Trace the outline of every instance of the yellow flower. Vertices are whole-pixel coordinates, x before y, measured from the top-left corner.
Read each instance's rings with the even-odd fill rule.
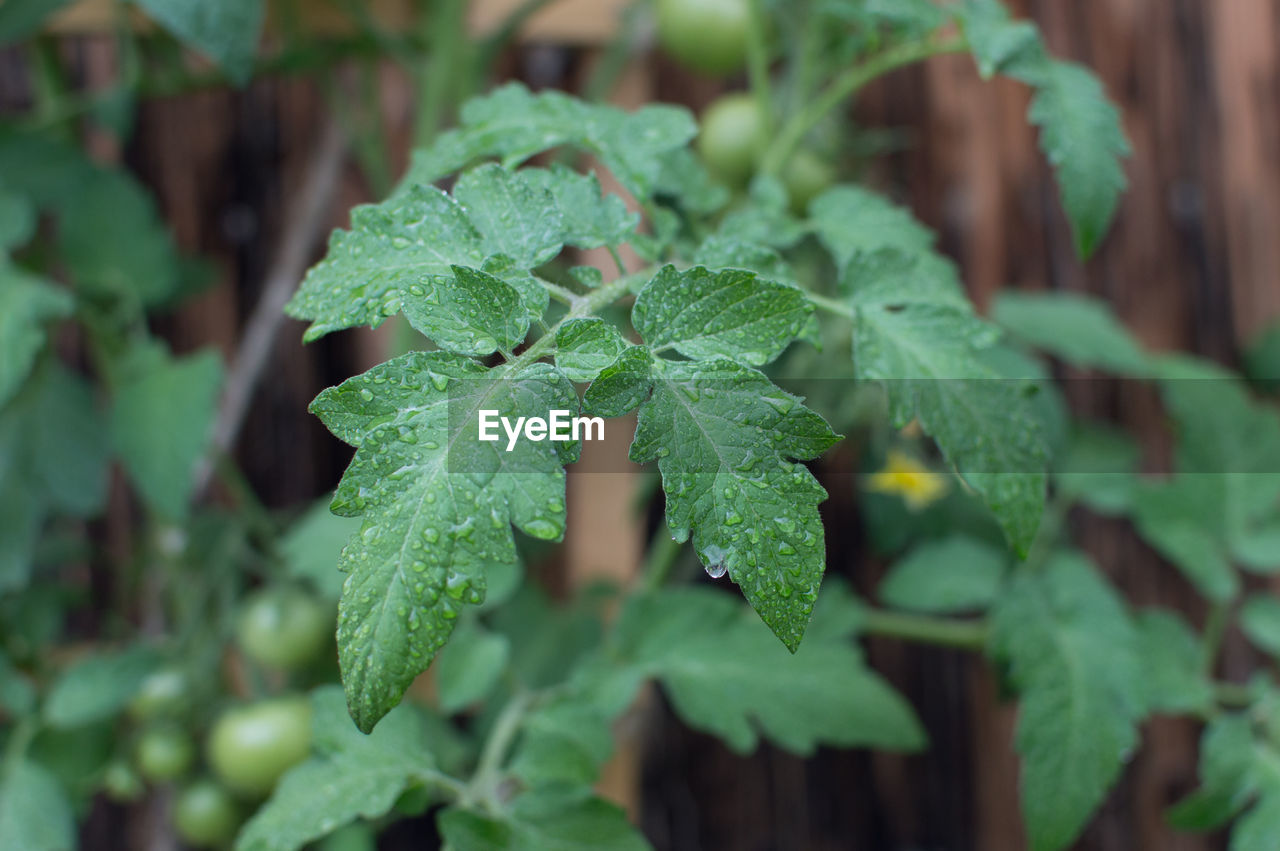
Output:
[[[882,470],[870,476],[867,486],[869,490],[900,496],[911,510],[918,511],[941,499],[949,489],[948,477],[943,474],[933,472],[911,455],[892,449],[888,454],[885,466]]]

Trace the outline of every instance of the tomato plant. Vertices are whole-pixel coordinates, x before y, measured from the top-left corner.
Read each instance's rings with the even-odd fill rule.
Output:
[[[1265,333],[1242,356],[1248,379],[1190,354],[1149,350],[1098,300],[1074,294],[1002,291],[981,314],[935,232],[863,177],[874,149],[850,106],[885,75],[945,56],[970,58],[971,74],[1019,83],[1079,260],[1095,255],[1116,219],[1130,150],[1118,111],[1091,70],[1053,56],[1037,28],[996,0],[640,1],[584,91],[606,88],[653,23],[660,48],[720,86],[700,114],[670,103],[625,110],[595,98],[493,79],[501,51],[542,3],[525,3],[491,31],[470,38],[465,3],[404,4],[413,26],[387,27],[347,3],[351,38],[313,37],[286,13],[266,40],[259,0],[136,0],[152,23],[138,32],[120,11],[121,82],[110,91],[77,86],[40,19],[58,3],[0,4],[0,44],[22,40],[31,104],[0,124],[0,831],[0,849],[69,850],[94,794],[143,810],[166,844],[262,851],[374,848],[384,827],[414,820],[452,849],[649,848],[649,840],[596,790],[618,734],[656,686],[680,722],[745,755],[764,743],[803,756],[825,747],[923,752],[929,733],[918,711],[863,651],[868,639],[930,645],[981,656],[1019,711],[1020,809],[1031,848],[1060,849],[1076,843],[1138,750],[1146,720],[1176,714],[1203,724],[1201,786],[1167,813],[1187,831],[1231,825],[1237,848],[1275,845],[1278,686],[1269,668],[1222,665],[1228,638],[1280,659],[1280,602],[1263,585],[1280,567],[1280,420],[1274,402],[1280,333]],[[289,215],[281,255],[235,358],[168,342],[174,309],[202,291],[202,264],[182,252],[149,189],[106,154],[129,146],[133,108],[150,97],[251,82],[257,75],[323,71],[326,104],[343,127],[317,142],[317,177]],[[269,361],[282,304],[309,344],[350,329],[392,325],[387,359],[318,393],[307,409],[347,448],[336,489],[310,506],[266,504],[233,456],[257,383],[278,378]],[[644,474],[645,565],[634,580],[555,596],[544,581],[573,514],[567,480],[588,443],[621,428]],[[1172,608],[1136,607],[1074,537],[1076,517],[1104,516],[1143,540],[1211,612],[1201,628]],[[1139,435],[1073,408],[1055,377],[1079,370],[1140,383],[1173,423],[1171,456],[1158,476]],[[415,151],[396,181],[372,90],[387,69],[394,62],[414,104]],[[356,207],[308,271],[303,260],[349,152],[375,202]],[[849,528],[857,551],[828,576],[828,530]]]

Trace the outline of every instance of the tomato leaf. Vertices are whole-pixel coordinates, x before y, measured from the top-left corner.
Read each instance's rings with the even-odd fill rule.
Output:
[[[440,831],[448,846],[456,851],[522,851],[526,849],[553,849],[567,851],[647,851],[651,846],[629,823],[624,812],[614,805],[597,798],[578,796],[567,798],[543,794],[517,797],[514,811],[504,817],[490,815],[454,807],[443,809],[437,818]]]
[[[216,62],[233,82],[239,85],[247,83],[252,74],[265,12],[264,0],[219,0],[215,4],[199,0],[135,0],[149,15],[194,49]]]
[[[45,323],[69,316],[74,308],[73,300],[66,292],[9,264],[7,260],[0,256],[0,407],[4,406],[14,395],[31,370],[46,341]]]
[[[111,417],[111,432],[114,445],[135,486],[154,512],[171,519],[184,519],[197,465],[205,453],[211,434],[222,377],[222,366],[219,356],[211,350],[183,358],[173,358],[160,347],[135,352],[122,367],[123,376],[115,395]]]
[[[462,106],[460,128],[441,134],[432,147],[417,152],[401,187],[429,184],[459,170],[476,159],[498,156],[506,166],[516,166],[539,152],[569,145],[595,155],[636,198],[649,198],[663,168],[665,155],[685,145],[696,133],[696,124],[687,109],[655,104],[630,113],[608,105],[588,103],[554,90],[535,94],[519,83],[509,83],[482,97],[472,99]]]
[[[1022,758],[1021,786],[1022,806],[1032,849],[1050,851],[1071,845],[1101,802],[1137,743],[1137,726],[1146,706],[1137,634],[1121,600],[1083,556],[1058,553],[1039,571],[1021,573],[993,610],[991,653],[1009,665],[1010,677],[1021,699],[1015,746]]]
[[[1094,298],[1072,293],[1033,293],[1007,292],[999,295],[992,306],[992,318],[1022,342],[1047,352],[1074,366],[1099,369],[1125,376],[1146,377],[1151,374],[1151,366],[1147,356],[1128,330],[1119,322],[1106,304]]]
[[[810,754],[819,746],[871,746],[895,750],[914,750],[923,747],[926,737],[909,705],[866,665],[845,631],[819,629],[792,655],[785,652],[763,627],[730,597],[707,589],[681,588],[638,597],[629,602],[618,625],[616,655],[661,682],[679,716],[693,727],[714,734],[739,753],[752,752],[761,736],[794,753]],[[835,605],[851,606],[853,602],[842,600]]]
[[[960,536],[953,536],[942,540],[921,544],[893,566],[879,586],[879,597],[893,607],[923,612],[950,613],[984,609],[997,598],[1008,563],[1007,555],[999,549],[976,539]]]
[[[332,502],[336,513],[363,518],[361,528],[343,551],[341,566],[349,574],[340,606],[338,634],[341,667],[353,718],[367,731],[399,700],[404,690],[445,643],[463,606],[480,604],[485,598],[487,572],[516,564],[517,557],[510,524],[537,538],[558,540],[564,532],[564,464],[576,458],[577,444],[519,440],[509,453],[502,444],[478,441],[478,411],[492,408],[507,416],[546,416],[553,408],[577,412],[577,397],[564,375],[548,365],[534,365],[515,375],[491,372],[460,355],[410,352],[320,394],[311,408],[338,437],[358,448]]]
[[[435,762],[426,725],[418,709],[407,706],[395,709],[369,736],[360,735],[351,724],[340,690],[325,686],[313,693],[313,734],[318,754],[289,770],[278,783],[272,795],[243,828],[236,844],[237,851],[294,851],[357,818],[376,819],[386,814],[411,782],[433,783]]]
[[[655,373],[653,396],[642,407],[630,457],[638,462],[657,460],[667,498],[666,513],[674,538],[681,541],[693,536],[694,547],[705,566],[726,571],[753,607],[786,646],[794,651],[799,645],[812,611],[825,565],[824,531],[816,506],[826,498],[826,491],[799,461],[813,459],[839,440],[824,421],[795,398],[775,386],[762,374],[723,358],[699,363],[664,361]]]
[[[1083,259],[1092,255],[1113,221],[1120,197],[1127,184],[1121,161],[1132,152],[1122,127],[1119,112],[1107,98],[1102,82],[1086,67],[1050,58],[1037,29],[1031,22],[1011,20],[1005,5],[997,0],[968,0],[956,10],[983,76],[1003,73],[1030,85],[1035,91],[1028,119],[1040,128],[1040,146],[1055,171],[1064,207],[1073,229],[1077,252]]]
[[[614,326],[598,317],[570,319],[559,328],[556,335],[556,364],[570,380],[577,382],[594,381],[602,369],[613,363],[630,345]]]
[[[77,845],[74,815],[65,793],[55,778],[45,769],[33,761],[20,758],[6,762],[0,777],[0,847],[30,851],[70,851]]]
[[[145,677],[159,666],[159,656],[153,649],[139,646],[118,652],[97,654],[81,660],[64,672],[53,685],[44,705],[44,715],[49,724],[56,727],[73,727],[111,717],[124,707],[135,694]]]
[[[1014,549],[1024,556],[1037,530],[1044,505],[1048,451],[1035,401],[1035,382],[1006,376],[982,355],[999,340],[996,330],[974,316],[949,264],[931,254],[913,257],[883,251],[868,260],[851,266],[847,285],[853,316],[853,358],[858,378],[882,383],[888,395],[891,417],[898,428],[916,420],[996,516]]]
[[[639,294],[632,315],[632,323],[651,349],[672,348],[689,358],[702,359],[724,356],[757,367],[774,360],[807,329],[814,309],[802,291],[793,286],[760,279],[752,272],[734,269],[713,272],[701,266],[683,270],[666,265]]]

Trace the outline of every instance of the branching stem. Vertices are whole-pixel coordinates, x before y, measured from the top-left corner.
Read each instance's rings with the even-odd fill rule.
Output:
[[[808,133],[838,106],[870,82],[889,72],[934,56],[963,52],[969,48],[964,37],[954,36],[899,45],[848,69],[836,77],[783,127],[766,153],[760,170],[768,175],[778,173]]]

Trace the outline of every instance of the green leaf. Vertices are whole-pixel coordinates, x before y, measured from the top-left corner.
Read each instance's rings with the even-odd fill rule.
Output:
[[[77,845],[74,816],[65,794],[55,778],[37,763],[20,758],[7,762],[0,778],[0,848],[28,851],[71,851]]]
[[[34,234],[37,224],[37,211],[29,199],[23,195],[8,191],[0,183],[0,250],[8,250],[27,243]]]
[[[983,76],[1004,73],[1031,85],[1035,91],[1028,118],[1041,129],[1040,146],[1054,168],[1066,212],[1072,226],[1079,256],[1089,257],[1110,227],[1127,182],[1120,162],[1131,153],[1117,109],[1110,103],[1100,80],[1086,67],[1049,58],[1035,26],[1028,22],[1010,20],[1004,5],[996,0],[968,0],[957,12]]]
[[[993,319],[1024,343],[1047,352],[1074,366],[1100,369],[1121,375],[1139,377],[1149,376],[1151,370],[1147,356],[1128,331],[1116,318],[1107,304],[1091,297],[1065,293],[1027,293],[1005,292],[997,297],[992,310]]]
[[[855,185],[840,185],[826,191],[810,204],[810,216],[820,239],[834,258],[838,269],[844,270],[857,258],[873,255],[882,250],[891,249],[908,256],[931,252],[935,239],[934,234],[916,220],[910,212],[895,205],[881,195]]]
[[[554,408],[577,412],[576,393],[562,373],[547,365],[536,364],[515,375],[488,371],[472,361],[448,353],[414,353],[394,359],[323,393],[310,406],[336,436],[358,448],[332,502],[335,513],[363,518],[361,529],[343,550],[341,567],[349,574],[340,606],[338,636],[342,672],[353,717],[365,731],[398,702],[404,690],[447,639],[463,606],[480,604],[485,598],[487,573],[517,564],[511,523],[536,538],[558,539],[564,532],[564,464],[576,458],[576,444],[518,440],[511,452],[501,443],[478,440],[478,411],[491,408],[507,416],[546,416]]]
[[[1128,183],[1121,163],[1131,152],[1117,109],[1111,104],[1099,79],[1088,69],[1074,63],[1047,61],[1025,77],[1036,89],[1028,118],[1041,129],[1040,145],[1055,171],[1065,210],[1072,225],[1078,255],[1083,258],[1091,257],[1113,222],[1120,198]]]
[[[109,718],[119,712],[135,694],[142,682],[159,664],[159,656],[152,648],[137,646],[123,651],[90,656],[78,662],[63,673],[54,684],[44,704],[44,714],[47,722],[54,727],[68,727],[77,726]]]
[[[352,231],[334,231],[325,259],[310,270],[298,291],[285,309],[294,318],[315,320],[303,337],[308,342],[335,330],[360,325],[377,326],[400,310],[405,300],[426,298],[422,280],[451,275],[455,266],[481,267],[485,256],[482,239],[459,204],[438,189],[417,187],[380,205],[356,207],[351,213]]]
[[[613,751],[614,744],[610,718],[594,706],[571,699],[563,699],[541,707],[526,717],[523,723],[521,744],[512,761],[511,772],[533,790],[559,783],[588,789],[597,781],[601,769]]]
[[[765,622],[792,651],[798,647],[811,614],[825,565],[824,530],[816,508],[827,493],[800,461],[812,459],[840,440],[820,417],[760,373],[724,359],[698,363],[665,361],[657,375],[652,398],[642,406],[630,457],[640,463],[657,459],[667,499],[666,515],[675,540],[686,541],[692,531],[695,550],[707,568],[727,572]]]
[[[74,303],[69,295],[38,278],[31,276],[0,258],[0,407],[4,406],[14,395],[31,370],[37,356],[44,347],[46,336],[44,325],[52,320],[63,318],[72,314]]]
[[[636,198],[650,198],[662,169],[666,154],[687,144],[696,135],[696,124],[691,114],[683,108],[654,104],[630,113],[608,105],[588,103],[554,90],[533,94],[520,83],[509,83],[462,105],[460,128],[440,135],[431,148],[416,152],[402,186],[430,184],[480,158],[496,156],[512,167],[543,151],[568,145],[595,155]]]
[[[1223,602],[1230,599],[1239,591],[1240,580],[1229,561],[1220,531],[1212,522],[1217,507],[1214,492],[1205,487],[1207,476],[1184,476],[1164,482],[1142,482],[1135,494],[1132,508],[1136,528],[1143,538],[1184,573],[1200,592],[1212,600]]]
[[[293,577],[306,580],[325,596],[335,600],[340,597],[345,576],[338,568],[339,557],[346,542],[359,528],[358,521],[334,514],[329,507],[330,500],[326,499],[316,503],[297,520],[281,540],[279,549],[288,573]]]
[[[777,249],[789,248],[801,240],[808,232],[808,225],[791,215],[789,197],[785,188],[776,178],[759,175],[752,182],[750,196],[743,205],[729,212],[721,222],[718,233],[720,237],[745,243],[766,246]]]
[[[528,330],[529,318],[522,308],[521,294],[507,282],[486,273],[455,265],[451,270],[453,276],[436,276],[422,279],[421,284],[408,286],[408,297],[403,304],[404,314],[412,326],[434,341],[443,349],[465,355],[484,356],[498,351],[509,352],[522,342]]]
[[[49,16],[68,4],[72,0],[8,0],[0,5],[0,46],[5,46],[23,41],[36,34]]]
[[[704,588],[681,588],[633,598],[623,612],[617,630],[617,655],[662,683],[676,712],[691,726],[716,735],[741,754],[754,750],[761,735],[793,753],[810,754],[819,746],[867,746],[895,750],[914,750],[923,747],[926,737],[909,705],[865,664],[855,646],[838,630],[818,629],[793,656],[784,651],[762,626],[730,597]]]
[[[1178,427],[1177,469],[1180,474],[1192,476],[1201,488],[1210,492],[1217,508],[1207,515],[1230,543],[1271,521],[1280,495],[1280,413],[1271,405],[1259,403],[1234,376],[1226,378],[1173,376],[1161,380],[1162,396]]]
[[[211,435],[222,376],[221,358],[211,350],[182,358],[172,358],[159,347],[136,353],[123,367],[123,377],[116,390],[111,419],[111,433],[115,447],[135,486],[151,508],[164,517],[181,520],[188,513],[187,501],[194,483],[194,473],[207,448]]]
[[[693,264],[714,270],[727,268],[742,269],[753,272],[763,279],[786,283],[795,283],[794,273],[779,253],[772,248],[721,235],[713,235],[700,244],[692,259]]]
[[[294,318],[314,320],[303,337],[308,342],[335,330],[360,325],[375,327],[402,310],[413,326],[446,348],[469,354],[488,354],[482,343],[521,340],[530,320],[540,317],[548,305],[548,294],[528,271],[554,257],[563,245],[563,224],[551,194],[529,183],[521,174],[486,165],[460,178],[453,198],[432,187],[413,187],[379,205],[358,207],[352,213],[352,230],[333,233],[326,258],[311,269],[285,311]]]
[[[612,364],[630,345],[613,325],[597,317],[570,319],[559,328],[556,335],[556,364],[570,380],[577,382],[594,381],[602,369]]]
[[[1039,61],[1043,56],[1043,46],[1038,29],[1031,21],[1011,21],[1007,7],[999,0],[967,0],[956,7],[956,14],[984,79],[1008,71],[1022,63]]]
[[[564,242],[577,248],[588,249],[620,245],[629,242],[640,222],[640,214],[630,212],[622,198],[612,194],[605,195],[595,174],[580,174],[561,164],[555,164],[550,170],[527,169],[520,172],[529,185],[540,188],[553,196],[559,214],[563,216]]]
[[[438,817],[439,829],[449,848],[455,851],[645,851],[651,847],[628,822],[624,812],[612,804],[596,798],[583,798],[523,813],[518,809],[505,818],[487,815],[454,807],[443,810]],[[517,809],[524,799],[517,797]]]
[[[20,718],[31,713],[35,707],[37,697],[34,685],[26,674],[14,667],[8,657],[0,654],[0,707],[12,718]]]
[[[1176,828],[1186,830],[1204,830],[1216,828],[1228,821],[1245,807],[1258,789],[1254,764],[1259,751],[1248,716],[1223,713],[1210,718],[1201,739],[1199,770],[1201,787],[1169,810],[1168,821]]]
[[[967,482],[978,492],[995,515],[1014,549],[1024,556],[1036,532],[1043,509],[1048,458],[1041,421],[1035,406],[1035,383],[1006,377],[982,356],[999,338],[994,330],[975,316],[956,283],[951,265],[929,255],[914,258],[882,252],[867,262],[851,266],[850,299],[853,315],[853,356],[857,378],[881,382],[888,393],[891,417],[898,428],[916,419]]]
[[[95,168],[84,175],[71,196],[58,198],[59,227],[58,232],[61,256],[76,287],[91,295],[140,301],[149,306],[163,303],[173,295],[179,284],[179,260],[175,244],[150,195],[132,176],[122,171]]]
[[[235,847],[239,851],[294,851],[357,818],[377,819],[386,814],[410,784],[433,782],[435,764],[425,726],[416,709],[405,706],[392,711],[370,736],[358,734],[348,717],[340,690],[335,687],[322,687],[313,694],[313,737],[319,754],[287,771],[270,797],[242,829]]]
[[[545,180],[532,181],[526,172],[512,172],[493,164],[486,164],[464,173],[458,180],[453,191],[454,198],[464,209],[483,239],[483,248],[486,256],[505,255],[519,268],[531,269],[552,260],[564,245],[565,229],[560,209]]]
[[[510,646],[505,636],[489,632],[473,622],[461,626],[454,632],[447,647],[438,655],[434,664],[440,707],[446,713],[455,713],[483,699],[498,683],[506,669],[510,656]]]
[[[916,611],[934,613],[952,613],[984,609],[994,601],[1000,589],[1008,563],[1005,553],[983,542],[963,536],[952,537],[919,545],[892,567],[878,588],[880,598],[891,606]]]
[[[682,209],[696,216],[709,216],[721,210],[729,200],[730,192],[726,187],[715,181],[699,157],[685,146],[668,151],[661,159],[661,166],[652,194],[665,201],[673,201]]]
[[[1135,441],[1123,432],[1109,430],[1094,424],[1078,424],[1065,449],[1055,461],[1054,481],[1060,494],[1066,499],[1080,502],[1097,512],[1110,515],[1121,514],[1131,509],[1138,484],[1136,474],[1141,453]]]
[[[1272,408],[1254,401],[1240,381],[1194,361],[1171,363],[1164,358],[1158,363],[1165,374],[1161,384],[1165,402],[1178,424],[1177,474],[1166,481],[1142,483],[1135,495],[1133,510],[1139,533],[1191,578],[1201,591],[1217,601],[1231,598],[1239,587],[1239,579],[1230,564],[1235,558],[1251,569],[1269,570],[1264,554],[1256,551],[1258,543],[1266,545],[1280,494],[1280,418]]]
[[[1239,621],[1242,631],[1256,647],[1273,656],[1280,656],[1280,601],[1271,595],[1263,594],[1250,595],[1239,611]]]
[[[1140,612],[1136,618],[1140,656],[1144,664],[1148,711],[1169,714],[1201,714],[1213,708],[1215,697],[1213,687],[1203,669],[1203,645],[1191,629],[1175,612],[1152,609]]]
[[[56,511],[85,517],[99,510],[105,501],[109,448],[106,441],[107,429],[97,409],[91,386],[55,362],[50,362],[37,370],[10,404],[0,412],[0,516],[4,531],[0,536],[0,592],[26,585],[38,536],[48,514]]]
[[[653,384],[654,357],[647,347],[633,346],[624,351],[615,361],[604,369],[588,388],[583,398],[584,409],[591,414],[609,418],[620,417],[640,406],[649,397]]]
[[[632,323],[653,350],[672,348],[688,357],[701,360],[725,356],[756,366],[772,362],[808,327],[814,308],[803,292],[795,287],[761,279],[748,271],[731,269],[713,272],[703,267],[680,270],[666,265],[639,294],[632,313]]]
[[[1023,572],[993,611],[991,651],[1010,666],[1010,677],[1021,699],[1015,746],[1022,758],[1021,798],[1032,850],[1037,851],[1065,848],[1075,840],[1118,776],[1137,742],[1137,726],[1146,705],[1137,633],[1120,599],[1083,556],[1059,553],[1038,572]]]
[[[1273,393],[1280,387],[1280,321],[1273,321],[1264,331],[1251,341],[1244,353],[1245,372],[1254,383]]]
[[[148,14],[183,41],[218,64],[232,81],[239,85],[247,84],[253,73],[265,11],[263,0],[222,0],[212,3],[201,0],[135,0]]]

